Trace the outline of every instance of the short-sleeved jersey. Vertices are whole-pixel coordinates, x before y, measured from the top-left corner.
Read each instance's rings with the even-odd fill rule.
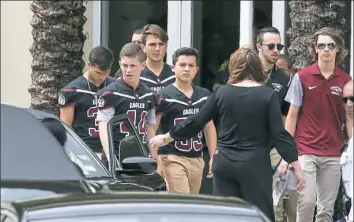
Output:
[[[74,104],[75,106],[74,117],[73,121],[72,126],[74,130],[81,139],[95,152],[101,152],[102,148],[99,136],[98,123],[95,121],[98,109],[98,96],[97,91],[115,81],[115,78],[109,77],[98,87],[86,79],[84,76],[80,76],[71,82],[62,89],[59,92],[58,104],[63,107],[69,104]]]
[[[290,105],[285,99],[287,93],[290,85],[291,83],[291,78],[286,74],[274,65],[274,67],[270,70],[268,72],[270,76],[269,80],[267,81],[266,86],[270,87],[271,88],[276,92],[281,108],[282,113],[285,117],[287,115]]]
[[[211,94],[208,90],[197,86],[193,86],[194,91],[190,99],[172,84],[164,88],[160,93],[158,107],[156,111],[157,115],[162,113],[162,117],[159,126],[159,133],[166,133],[170,130],[177,124],[183,122],[186,118],[199,112]],[[198,157],[202,156],[202,149],[204,145],[202,142],[203,133],[199,131],[199,133],[186,141],[174,141],[158,149],[158,155],[168,154],[172,154],[181,156],[194,157]]]
[[[156,96],[152,90],[148,87],[142,83],[140,83],[136,91],[126,83],[121,76],[117,81],[102,89],[99,93],[100,98],[99,99],[100,103],[99,109],[103,109],[102,110],[113,107],[115,111],[114,115],[118,115],[125,114],[129,117],[130,121],[136,126],[137,131],[141,138],[144,145],[147,145],[146,128],[147,124],[147,119],[148,111],[156,108],[157,104]],[[130,131],[123,122],[120,126],[120,131],[115,133],[114,139],[116,144],[119,144],[122,139],[129,136]]]
[[[175,82],[175,75],[170,66],[164,63],[164,67],[159,76],[156,76],[146,65],[141,74],[140,80],[147,86],[151,89],[156,92],[160,92],[163,88]]]

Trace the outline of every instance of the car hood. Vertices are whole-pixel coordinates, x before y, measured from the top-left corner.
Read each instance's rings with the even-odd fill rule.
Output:
[[[125,182],[120,180],[114,179],[113,178],[109,179],[110,178],[104,179],[98,178],[96,179],[89,179],[88,182],[92,185],[94,186],[97,191],[105,192],[114,191],[150,191],[154,190],[154,188],[146,186],[139,184],[129,182]]]
[[[87,186],[84,181],[29,181],[14,180],[10,181],[1,181],[1,201],[11,201],[18,200],[35,198],[40,197],[46,197],[55,195],[59,194],[70,193],[91,193],[90,189],[87,189]]]
[[[154,174],[145,174],[137,176],[132,176],[124,174],[121,174],[119,178],[122,182],[129,183],[139,184],[144,186],[149,187],[155,190],[161,190],[161,188],[165,186],[165,182],[161,176],[157,173],[152,173]]]

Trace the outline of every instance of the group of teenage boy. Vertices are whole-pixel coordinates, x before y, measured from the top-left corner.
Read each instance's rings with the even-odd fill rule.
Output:
[[[150,24],[134,32],[131,42],[124,45],[119,54],[119,69],[112,78],[110,75],[114,57],[111,50],[102,46],[94,47],[89,54],[86,72],[68,84],[59,92],[60,118],[75,130],[85,143],[105,161],[109,161],[108,146],[107,123],[114,115],[126,114],[136,128],[141,140],[157,163],[157,172],[164,178],[169,192],[196,194],[200,192],[204,173],[208,179],[212,177],[211,165],[203,159],[203,151],[207,150],[211,160],[217,147],[217,131],[213,121],[208,122],[202,131],[186,141],[174,141],[157,149],[150,146],[149,141],[158,134],[168,133],[172,128],[198,112],[213,93],[192,83],[199,70],[198,62],[201,57],[196,49],[188,47],[179,48],[172,54],[172,65],[164,63],[169,38],[165,30],[154,24]],[[295,74],[292,70],[291,60],[280,52],[284,46],[281,42],[279,31],[272,26],[259,30],[256,40],[256,48],[265,72],[269,77],[266,85],[274,90],[278,97],[285,127],[296,140],[299,151],[299,160],[305,173],[306,187],[302,192],[283,198],[275,208],[276,221],[306,221],[312,217],[316,203],[316,188],[318,188],[317,203],[317,213],[318,221],[326,221],[333,212],[334,201],[337,194],[336,189],[339,185],[332,180],[340,180],[340,173],[330,165],[339,164],[340,152],[334,149],[343,139],[335,125],[330,123],[343,121],[337,112],[339,106],[343,106],[342,99],[333,98],[334,102],[325,99],[319,101],[314,93],[326,93],[333,97],[342,97],[344,85],[350,81],[350,76],[339,69],[320,65],[325,63],[319,62]],[[327,30],[317,35],[315,53],[318,61],[338,56],[339,51],[344,45],[340,36]],[[331,134],[313,131],[319,129],[306,129],[308,122],[317,121],[311,112],[316,112],[321,109],[330,116],[318,123],[321,130],[324,126]],[[284,173],[289,167],[281,158],[274,147],[270,145],[270,157],[273,167]],[[120,141],[129,135],[129,131],[124,124],[121,124],[119,133],[115,137],[115,150],[119,148]],[[307,138],[306,130],[316,134],[317,139]],[[339,139],[329,141],[328,135]],[[333,184],[327,190],[327,182]],[[304,129],[299,129],[299,124],[304,125]],[[352,94],[347,97],[352,102]],[[304,106],[312,108],[299,109]],[[307,78],[308,74],[315,78]],[[302,88],[305,84],[309,88]],[[314,102],[321,105],[316,106]]]

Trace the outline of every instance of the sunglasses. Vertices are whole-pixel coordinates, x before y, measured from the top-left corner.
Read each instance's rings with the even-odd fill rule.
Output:
[[[324,43],[318,43],[317,46],[318,49],[322,50],[326,48],[326,46],[329,50],[333,50],[337,48],[337,45],[334,43],[326,43],[328,44]]]
[[[276,47],[278,51],[281,51],[284,47],[284,45],[280,44],[275,44],[272,43],[268,44],[261,44],[267,46],[269,50],[274,50],[275,48]]]
[[[349,100],[354,103],[354,96],[350,96],[348,97],[343,97],[342,99],[343,103],[347,103],[348,99]]]

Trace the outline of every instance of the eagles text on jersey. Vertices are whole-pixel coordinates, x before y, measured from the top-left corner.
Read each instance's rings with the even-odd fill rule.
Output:
[[[134,125],[144,144],[146,145],[147,141],[146,134],[146,118],[149,110],[154,109],[157,103],[154,92],[144,84],[140,84],[137,90],[134,90],[131,86],[127,85],[123,78],[119,78],[116,82],[110,85],[99,92],[102,102],[99,108],[104,109],[111,107],[115,108],[115,115],[126,114]],[[114,139],[115,141],[115,146],[117,149],[121,140],[126,137],[130,136],[131,131],[127,127],[124,123],[121,123],[118,131],[115,131]]]
[[[101,143],[99,138],[98,127],[98,123],[95,121],[98,109],[98,103],[99,103],[97,91],[115,81],[115,78],[109,77],[98,87],[92,83],[87,80],[84,76],[80,76],[71,82],[62,89],[59,92],[58,102],[61,107],[63,107],[69,104],[74,104],[75,106],[74,117],[73,121],[72,126],[74,130],[94,152],[102,152]]]
[[[209,91],[203,88],[197,86],[193,86],[194,91],[191,99],[186,96],[178,89],[172,84],[163,89],[160,93],[160,96],[157,111],[156,110],[157,115],[162,113],[162,117],[159,126],[159,133],[166,133],[177,124],[183,122],[187,117],[198,113],[205,103],[210,95]],[[172,154],[191,157],[198,157],[202,155],[202,150],[203,146],[202,139],[202,131],[190,139],[186,141],[176,141],[172,142],[165,146],[159,148],[158,151],[159,155],[166,154]]]

